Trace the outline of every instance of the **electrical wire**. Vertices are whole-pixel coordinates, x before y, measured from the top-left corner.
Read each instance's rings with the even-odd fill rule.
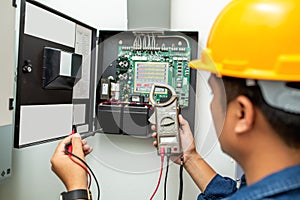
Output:
[[[183,188],[183,175],[184,159],[182,155],[180,163],[180,173],[179,171],[180,182],[179,189],[178,200],[182,200]]]
[[[91,180],[91,175],[88,170],[87,167],[82,164],[78,162],[74,159],[73,158],[70,153],[69,155],[68,153],[69,158],[76,164],[78,165],[85,170],[85,171],[88,175],[88,188],[90,189],[92,178]],[[72,147],[71,142],[66,145],[66,146],[68,150],[68,152],[72,152]],[[73,125],[72,131],[70,135],[72,135],[76,133],[77,132],[76,127],[77,126]]]
[[[163,169],[164,159],[164,148],[162,148],[160,149],[161,165],[160,172],[158,182],[156,187],[153,193],[150,198],[150,200],[152,200],[154,197],[159,187],[161,181]]]
[[[73,158],[71,154],[68,154],[69,158],[75,163],[84,169],[85,171],[88,175],[88,187],[90,190],[91,184],[92,178],[91,180],[91,175],[86,166],[78,162]]]
[[[90,172],[91,172],[96,183],[98,196],[97,197],[98,200],[100,199],[100,187],[97,179],[91,168],[89,166],[85,161],[76,155],[72,153],[72,144],[71,142],[65,145],[65,152],[72,161],[84,169],[88,175],[89,182],[88,185],[88,189],[90,189],[91,184],[92,180]],[[72,135],[76,133],[77,132],[76,127],[77,126],[73,125],[72,131],[70,135]],[[77,162],[73,157],[79,160],[82,163]]]
[[[100,198],[100,187],[97,179],[94,173],[90,167],[84,160],[79,157],[75,155],[71,152],[70,153],[67,146],[65,146],[65,150],[67,155],[71,155],[73,157],[77,159],[85,165],[91,173],[96,183],[97,189],[97,200],[101,199]]]
[[[164,188],[164,200],[168,199],[167,198],[167,180],[168,176],[169,166],[170,155],[167,154],[167,163],[165,175]]]
[[[187,48],[190,48],[190,44],[188,40],[186,40],[188,39],[180,35],[158,35],[157,38],[180,38],[184,40],[185,40],[186,44],[187,44]]]

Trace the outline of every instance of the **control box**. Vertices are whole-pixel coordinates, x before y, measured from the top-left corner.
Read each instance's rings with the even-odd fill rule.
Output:
[[[193,127],[195,107],[196,75],[196,71],[188,67],[188,62],[197,57],[197,44],[198,32],[156,31],[144,31],[100,31],[98,66],[98,77],[96,95],[96,105],[98,126],[102,127],[104,132],[118,134],[125,134],[144,137],[149,137],[152,132],[149,128],[149,121],[147,120],[153,112],[153,106],[149,100],[149,94],[153,83],[167,84],[175,90],[178,97],[178,105]],[[157,102],[167,102],[171,94],[164,89],[155,92]],[[108,125],[113,124],[113,128]]]

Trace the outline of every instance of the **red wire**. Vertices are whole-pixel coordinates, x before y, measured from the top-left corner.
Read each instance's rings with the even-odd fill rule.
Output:
[[[90,189],[91,183],[91,175],[87,168],[87,167],[82,164],[78,162],[73,158],[71,154],[68,154],[69,158],[75,163],[78,165],[83,168],[88,175],[89,182],[88,185],[89,190]]]
[[[163,169],[164,159],[164,148],[161,148],[160,151],[161,161],[161,165],[159,177],[157,185],[151,197],[150,196],[150,200],[152,200],[154,197],[159,187],[161,181]]]
[[[91,175],[86,166],[81,163],[80,163],[75,160],[74,159],[71,154],[68,154],[69,158],[76,164],[83,168],[88,175],[89,183],[88,182],[88,187],[90,190],[91,182]],[[70,145],[68,149],[69,152],[72,153],[72,145]],[[70,135],[71,135],[75,134],[75,130],[73,129]]]
[[[68,148],[68,151],[71,152],[72,152],[72,146],[71,144]],[[71,135],[75,134],[75,129],[72,129],[72,132],[69,134]]]

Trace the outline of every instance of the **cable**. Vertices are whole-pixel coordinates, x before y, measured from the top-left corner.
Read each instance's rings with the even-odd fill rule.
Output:
[[[169,159],[167,159],[167,164],[165,176],[164,189],[164,200],[166,200],[167,192],[167,181],[169,166]]]
[[[169,163],[171,150],[169,147],[167,150],[167,155],[166,153],[167,157],[167,163],[165,175],[164,188],[164,200],[166,200],[167,194],[167,182],[169,167]]]
[[[69,158],[75,163],[84,169],[85,171],[88,175],[88,186],[89,190],[91,186],[91,181],[92,181],[90,172],[88,170],[86,166],[81,164],[82,163],[77,162],[72,156],[71,154],[68,154]]]
[[[88,170],[87,167],[78,162],[72,158],[71,154],[68,154],[69,158],[76,164],[83,168],[88,175],[88,188],[90,189],[92,178],[91,180],[91,175]],[[68,152],[72,152],[72,146],[71,142],[67,144],[66,147],[68,150]],[[77,131],[77,129],[75,125],[73,125],[72,130],[73,131],[69,134],[71,135],[75,134]]]
[[[156,37],[161,38],[180,38],[184,40],[185,40],[186,44],[187,44],[187,48],[190,48],[190,45],[188,40],[186,40],[188,39],[180,35],[159,35]]]
[[[161,164],[160,173],[157,185],[153,193],[150,198],[150,200],[152,200],[156,193],[159,187],[161,181],[163,169],[164,159],[164,148],[161,148],[160,151],[161,160]]]
[[[184,159],[182,155],[180,163],[180,173],[179,171],[180,182],[179,189],[178,200],[181,200],[182,199],[183,189],[183,173]]]
[[[72,144],[71,142],[65,145],[65,152],[72,161],[84,169],[88,175],[89,180],[88,187],[90,190],[91,183],[92,181],[90,173],[91,172],[96,183],[98,196],[97,197],[98,200],[100,199],[100,187],[97,179],[94,173],[87,163],[84,160],[77,156],[72,153]],[[72,131],[70,135],[72,135],[76,133],[77,132],[76,127],[77,126],[73,125]],[[82,163],[80,163],[73,159],[73,157],[79,160]],[[94,134],[98,131],[94,131],[96,132],[92,134]],[[88,137],[87,135],[86,137]],[[85,165],[82,165],[83,164]]]
[[[68,156],[69,155],[70,155],[74,157],[84,164],[88,169],[91,173],[96,183],[97,189],[97,200],[101,199],[100,198],[100,187],[97,179],[94,173],[87,163],[82,159],[79,157],[75,155],[71,152],[70,153],[67,146],[65,146],[65,150]]]

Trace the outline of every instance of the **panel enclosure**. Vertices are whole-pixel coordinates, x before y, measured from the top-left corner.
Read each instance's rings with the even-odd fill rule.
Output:
[[[177,93],[179,102],[178,106],[181,110],[182,114],[188,119],[192,128],[194,123],[195,105],[196,77],[196,71],[188,67],[188,62],[197,57],[198,42],[198,32],[157,31],[100,31],[99,36],[99,48],[96,99],[96,103],[95,107],[98,120],[96,126],[103,128],[105,133],[121,134],[125,134],[142,137],[149,137],[151,132],[148,120],[153,111],[151,103],[149,101],[149,93],[152,85],[154,82],[167,84],[173,87]],[[155,93],[157,103],[167,101],[170,96],[170,92],[163,89],[158,89]],[[106,114],[109,112],[107,108],[111,108],[114,117],[104,120],[104,107]],[[110,129],[106,128],[108,122],[115,125],[114,132]],[[114,108],[118,106],[118,111]]]

